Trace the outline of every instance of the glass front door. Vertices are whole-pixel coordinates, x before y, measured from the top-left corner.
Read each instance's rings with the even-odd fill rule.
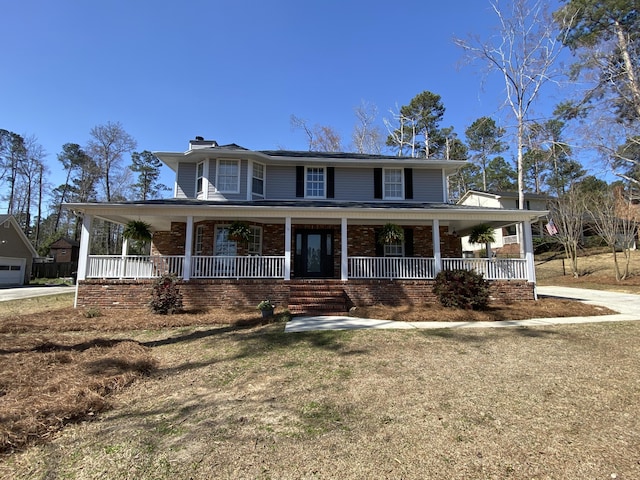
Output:
[[[333,232],[321,230],[298,230],[295,236],[295,247],[294,272],[296,277],[326,278],[330,278],[334,276],[333,265]]]

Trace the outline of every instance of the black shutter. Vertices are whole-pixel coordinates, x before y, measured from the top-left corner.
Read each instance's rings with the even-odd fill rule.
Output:
[[[384,255],[384,247],[378,240],[379,237],[381,233],[381,229],[374,229],[375,254],[376,257],[383,257]]]
[[[297,166],[296,169],[296,197],[300,197],[298,198],[304,197],[304,166]]]
[[[335,196],[335,174],[334,167],[327,167],[327,189],[326,194],[327,198],[334,198]]]
[[[405,196],[405,199],[413,199],[413,180],[412,169],[410,168],[405,168],[404,171]]]
[[[383,199],[382,173],[382,168],[374,168],[374,199]]]
[[[414,252],[413,229],[409,228],[404,228],[404,253],[405,257],[414,257]]]

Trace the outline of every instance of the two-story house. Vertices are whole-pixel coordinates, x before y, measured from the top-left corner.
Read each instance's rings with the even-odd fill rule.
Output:
[[[222,145],[197,137],[186,152],[155,152],[156,156],[175,172],[174,196],[170,199],[134,202],[69,204],[65,207],[83,214],[78,275],[77,306],[143,306],[148,300],[153,278],[170,271],[179,277],[186,307],[254,305],[267,298],[294,311],[344,311],[352,305],[422,303],[434,298],[431,289],[435,275],[442,269],[465,268],[478,270],[493,282],[493,295],[521,299],[535,298],[535,278],[530,225],[547,212],[463,206],[448,204],[447,180],[464,162],[376,155],[289,151],[252,151],[234,144]],[[154,233],[149,256],[127,256],[126,240],[121,255],[93,255],[89,250],[92,222],[95,217],[123,225],[135,219],[148,223]],[[489,223],[497,228],[520,223],[525,236],[525,255],[512,259],[463,259],[460,239],[479,223]],[[379,242],[380,232],[388,223],[402,228],[403,239],[389,243]],[[229,234],[229,227],[240,222],[251,230],[248,238],[240,241]]]

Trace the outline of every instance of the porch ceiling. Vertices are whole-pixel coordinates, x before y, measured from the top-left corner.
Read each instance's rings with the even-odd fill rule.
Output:
[[[92,215],[114,223],[125,224],[131,220],[141,220],[149,224],[154,231],[169,230],[172,222],[185,222],[188,216],[192,216],[195,222],[214,218],[255,222],[284,223],[289,216],[294,224],[340,224],[342,218],[346,218],[349,224],[377,224],[390,222],[411,225],[421,224],[430,225],[435,218],[440,224],[461,235],[467,234],[470,229],[483,222],[496,228],[524,221],[534,221],[546,215],[548,211],[513,210],[463,206],[459,205],[404,202],[348,202],[326,201],[238,201],[218,202],[181,199],[143,201],[142,202],[65,204],[65,208],[79,213]]]

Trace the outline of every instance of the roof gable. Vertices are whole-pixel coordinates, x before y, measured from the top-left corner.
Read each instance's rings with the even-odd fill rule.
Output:
[[[5,228],[5,224],[9,223],[10,227],[19,238],[28,250],[29,250],[33,257],[39,257],[37,252],[27,237],[22,230],[13,216],[5,214],[6,215],[0,215],[0,228]]]

